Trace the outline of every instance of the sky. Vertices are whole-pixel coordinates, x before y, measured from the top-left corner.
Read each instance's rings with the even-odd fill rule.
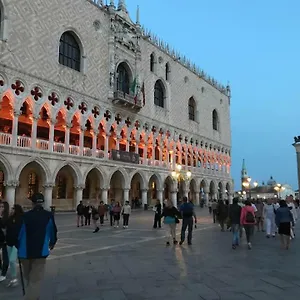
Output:
[[[217,80],[225,84],[229,81],[232,89],[231,112],[232,147],[232,176],[235,182],[235,188],[240,190],[240,177],[242,161],[244,157],[249,176],[260,183],[269,179],[271,175],[280,183],[287,183],[297,190],[297,169],[295,149],[292,145],[294,136],[300,135],[298,119],[300,104],[299,84],[300,56],[300,20],[299,16],[300,8],[300,0],[255,0],[249,1],[235,0],[127,0],[126,4],[132,18],[135,19],[137,5],[140,6],[141,23],[147,28],[185,55]]]

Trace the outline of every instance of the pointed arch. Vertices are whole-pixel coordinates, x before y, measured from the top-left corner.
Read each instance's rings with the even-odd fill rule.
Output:
[[[163,181],[161,175],[157,173],[153,173],[153,175],[152,173],[148,181],[150,186],[152,181],[156,181],[157,187],[158,190],[162,190],[163,188]]]
[[[98,178],[100,181],[99,185],[100,189],[106,188],[109,186],[109,182],[108,182],[106,173],[99,167],[95,164],[86,170],[86,171],[83,175],[83,182],[86,182],[88,176],[91,172],[95,172],[97,174]]]
[[[61,170],[66,167],[69,167],[72,173],[72,174],[74,181],[74,185],[76,186],[83,185],[84,183],[82,179],[82,175],[79,167],[74,163],[70,161],[66,161],[61,163],[60,163],[55,170],[52,177],[52,182],[55,182],[57,176],[60,170]]]
[[[136,171],[135,171],[131,174],[130,175],[130,180],[129,178],[130,184],[134,178],[137,177],[139,177],[137,178],[141,180],[140,181],[141,189],[147,189],[147,180],[145,174],[140,170]]]
[[[116,70],[117,74],[117,90],[122,92],[126,94],[130,94],[130,87],[133,80],[133,74],[132,69],[127,61],[123,61],[119,63]]]
[[[122,182],[121,183],[122,188],[129,188],[128,175],[128,174],[124,168],[114,168],[110,173],[108,177],[108,182],[110,185],[112,178],[113,180],[114,175],[119,174],[121,175]]]
[[[16,179],[13,176],[14,172],[11,164],[7,159],[5,156],[0,153],[0,169],[4,174],[4,181],[5,183],[10,181],[14,181]]]
[[[213,130],[218,131],[219,131],[219,117],[218,113],[216,109],[214,109],[212,113],[212,124]]]
[[[165,108],[166,102],[165,104],[166,96],[166,89],[162,81],[160,79],[156,81],[154,87],[154,103],[155,105],[160,107]]]

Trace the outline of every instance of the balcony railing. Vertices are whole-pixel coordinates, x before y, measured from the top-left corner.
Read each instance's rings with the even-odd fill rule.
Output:
[[[40,139],[36,139],[36,149],[38,150],[51,152],[56,153],[62,153],[79,156],[81,155],[85,157],[94,157],[98,159],[104,159],[106,156],[110,161],[112,158],[111,153],[108,153],[105,157],[105,152],[98,149],[94,152],[92,148],[86,147],[83,148],[82,152],[80,151],[80,147],[75,145],[69,145],[69,149],[66,149],[66,145],[62,143],[54,142],[53,145],[53,149],[51,149],[49,141]],[[190,171],[193,173],[197,173],[197,170],[201,170],[202,173],[209,176],[213,175],[222,174],[230,174],[229,167],[223,166],[216,168],[208,168],[201,166],[196,167],[183,165],[181,170]],[[139,164],[151,167],[158,168],[172,169],[172,163],[164,161],[156,160],[140,157],[139,160]],[[25,148],[30,149],[32,145],[32,141],[31,137],[21,136],[17,136],[16,146],[20,148]],[[0,146],[12,146],[13,144],[12,135],[7,133],[0,132]]]
[[[135,98],[135,95],[131,94],[128,94],[122,91],[118,90],[117,89],[114,93],[114,101],[117,102],[121,102],[121,104],[128,104],[135,108],[141,108],[142,106],[142,101],[139,99]]]

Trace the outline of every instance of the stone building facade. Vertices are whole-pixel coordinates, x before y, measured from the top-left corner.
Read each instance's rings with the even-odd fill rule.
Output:
[[[76,0],[68,1],[24,0],[20,6],[18,0],[0,0],[0,180],[0,196],[12,204],[16,202],[26,206],[32,193],[39,191],[44,193],[47,207],[53,205],[62,210],[74,209],[77,203],[82,199],[93,202],[139,198],[145,204],[151,204],[156,200],[170,199],[174,202],[184,195],[188,195],[198,204],[200,199],[217,198],[230,198],[233,188],[230,173],[231,157],[230,102],[230,87],[222,86],[141,26],[138,11],[136,22],[131,21],[124,1],[104,5],[102,1]],[[178,164],[183,167],[176,177],[172,173]]]

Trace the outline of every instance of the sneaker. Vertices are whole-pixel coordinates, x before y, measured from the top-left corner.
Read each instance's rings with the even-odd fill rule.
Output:
[[[236,249],[236,245],[232,245],[232,249],[235,250]]]
[[[93,232],[94,233],[96,233],[100,230],[98,226]]]
[[[174,245],[177,245],[178,243],[177,239],[176,241],[175,239],[173,242]]]
[[[127,228],[125,227],[127,226],[123,226],[123,229]]]
[[[6,276],[0,276],[0,282],[2,282],[6,280]]]
[[[9,283],[7,287],[13,287],[17,286],[18,282],[18,280],[16,279],[12,279]]]
[[[170,242],[166,242],[166,246],[170,246]]]
[[[180,240],[179,245],[181,245],[185,242],[181,241]]]
[[[251,243],[248,243],[248,249],[251,250],[252,248],[252,247]]]

